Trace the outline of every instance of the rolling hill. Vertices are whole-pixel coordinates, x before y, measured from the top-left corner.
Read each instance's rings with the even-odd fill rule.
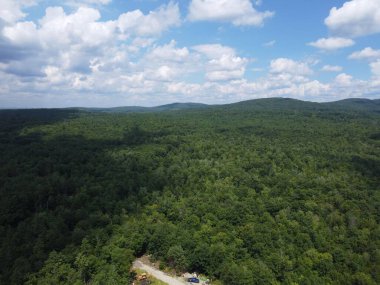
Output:
[[[263,110],[267,109],[278,110],[286,110],[290,109],[297,110],[313,110],[332,109],[366,111],[378,111],[380,108],[380,100],[360,99],[355,98],[351,99],[345,99],[340,101],[319,103],[311,102],[288,98],[265,98],[263,99],[255,99],[228,104],[216,105],[210,105],[199,103],[175,103],[151,107],[129,106],[106,108],[71,108],[73,109],[90,112],[109,113],[149,113],[171,111],[193,110],[210,109],[208,108],[231,110],[240,109]]]

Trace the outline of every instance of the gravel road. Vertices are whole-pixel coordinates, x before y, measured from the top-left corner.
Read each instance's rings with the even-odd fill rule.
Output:
[[[170,285],[179,285],[190,284],[179,279],[172,277],[161,271],[160,271],[153,267],[145,264],[140,260],[136,260],[133,264],[133,268],[140,269],[144,270],[145,271],[149,274],[162,281]]]

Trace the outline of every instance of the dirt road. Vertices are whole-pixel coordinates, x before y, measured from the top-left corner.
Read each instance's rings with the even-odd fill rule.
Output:
[[[160,271],[153,267],[145,264],[140,260],[136,260],[133,264],[133,268],[140,269],[144,270],[145,271],[149,274],[162,281],[170,285],[180,285],[189,284],[184,281],[179,279],[179,278],[172,277],[168,275],[161,271]]]

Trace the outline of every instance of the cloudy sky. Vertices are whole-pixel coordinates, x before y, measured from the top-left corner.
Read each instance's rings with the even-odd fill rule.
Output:
[[[315,101],[332,101],[351,97],[380,98],[380,0],[294,0],[288,1],[268,0],[31,0],[0,0],[0,108],[139,105],[150,106],[174,102],[226,103],[265,97],[287,97]]]

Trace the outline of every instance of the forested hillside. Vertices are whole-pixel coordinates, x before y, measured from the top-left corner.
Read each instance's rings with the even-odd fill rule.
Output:
[[[321,104],[284,99],[263,99],[222,106],[213,106],[184,110],[143,113],[92,112],[72,109],[62,110],[0,110],[0,284],[128,284],[130,279],[129,269],[134,257],[147,253],[178,270],[199,271],[228,285],[277,284],[380,284],[380,101],[349,101]]]

